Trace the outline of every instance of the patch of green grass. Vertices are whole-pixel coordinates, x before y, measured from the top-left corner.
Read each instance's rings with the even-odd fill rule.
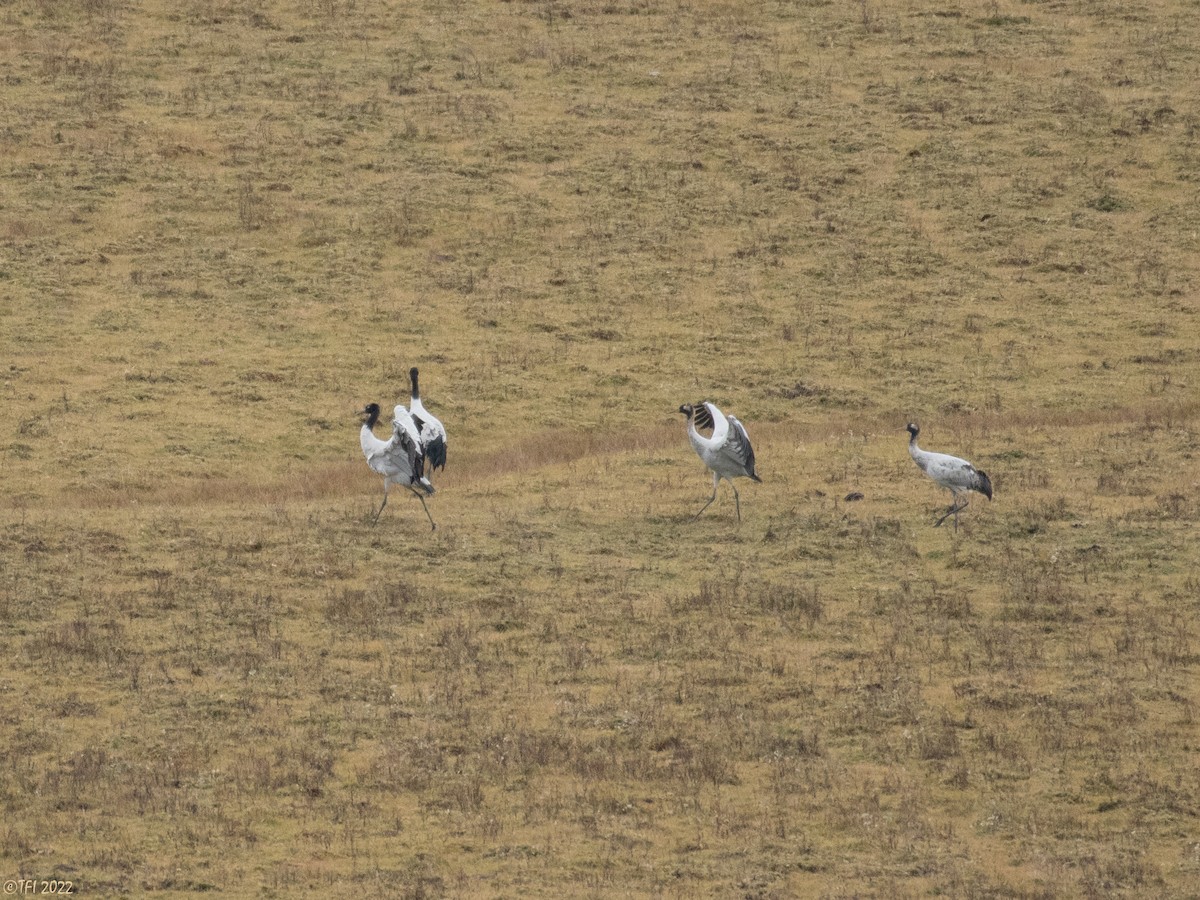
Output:
[[[1097,197],[1090,199],[1087,204],[1088,207],[1100,212],[1113,212],[1125,210],[1130,208],[1128,203],[1120,198],[1115,196],[1110,193],[1105,193]]]

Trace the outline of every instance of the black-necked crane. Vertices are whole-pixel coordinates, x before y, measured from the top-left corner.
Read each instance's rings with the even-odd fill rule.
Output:
[[[447,438],[446,431],[441,421],[428,412],[421,399],[418,380],[419,376],[418,368],[414,367],[409,371],[411,386],[410,411],[419,432],[427,466],[430,473],[435,469],[444,469],[447,456]]]
[[[993,495],[992,483],[986,473],[977,469],[968,461],[950,455],[925,451],[918,446],[917,441],[920,430],[918,424],[910,423],[905,427],[910,435],[909,452],[919,468],[938,484],[952,492],[953,503],[946,513],[937,520],[935,527],[940,526],[949,516],[954,515],[955,531],[958,527],[958,513],[967,507],[969,500],[964,496],[971,491],[979,492],[991,500]]]
[[[685,404],[678,409],[687,417],[688,435],[694,449],[713,474],[713,495],[692,519],[698,518],[717,498],[721,478],[729,481],[735,497],[735,509],[740,523],[740,500],[733,478],[748,477],[757,482],[762,482],[755,469],[755,455],[745,428],[734,416],[725,416],[713,403],[704,402],[695,405]],[[712,429],[711,437],[704,437],[697,428]]]
[[[378,439],[373,432],[381,411],[378,403],[370,403],[362,410],[363,422],[360,432],[360,444],[370,469],[383,476],[384,499],[373,520],[375,524],[387,503],[389,490],[392,485],[404,485],[420,500],[433,529],[437,529],[425,502],[423,494],[433,495],[435,489],[424,475],[425,456],[418,431],[409,412],[401,405],[395,406],[392,438],[386,441]]]

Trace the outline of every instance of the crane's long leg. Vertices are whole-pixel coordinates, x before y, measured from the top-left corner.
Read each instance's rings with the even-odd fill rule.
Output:
[[[948,518],[953,514],[954,517],[956,531],[958,526],[958,514],[969,505],[969,501],[964,497],[960,499],[957,495],[954,495],[954,501],[946,513],[935,523],[935,527],[939,526]]]
[[[373,520],[372,525],[376,525],[380,515],[387,503],[388,497],[387,486],[385,485],[383,501],[379,509],[376,513]]]
[[[737,520],[740,524],[741,519],[740,516],[740,504],[738,492],[732,480],[730,481],[735,498],[735,507],[737,515]]]
[[[713,482],[714,482],[713,493],[708,501],[693,517],[692,521],[694,521],[717,499],[718,493],[718,489],[720,477],[714,473]]]
[[[426,514],[431,524],[431,530],[436,530],[436,525],[432,519],[423,496],[415,488],[411,487],[409,488],[415,496],[419,499]]]

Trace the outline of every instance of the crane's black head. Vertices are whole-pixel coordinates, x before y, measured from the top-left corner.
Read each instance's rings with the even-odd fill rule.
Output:
[[[411,393],[415,396],[419,395],[418,378],[419,376],[418,367],[411,367],[409,373],[411,384]]]
[[[919,433],[919,426],[915,423],[908,423],[906,427],[907,432],[909,433],[912,440],[916,439]]]
[[[679,411],[688,417],[689,421],[694,423],[697,429],[708,428],[713,428],[713,422],[712,417],[706,404],[702,402],[697,404],[685,404],[680,407]]]
[[[379,418],[381,410],[377,403],[372,402],[366,405],[360,414],[363,416],[363,421],[369,428],[373,429]]]

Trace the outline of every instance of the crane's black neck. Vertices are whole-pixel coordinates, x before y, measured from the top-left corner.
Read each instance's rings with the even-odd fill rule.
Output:
[[[419,375],[417,367],[410,368],[411,392],[411,397],[419,399],[420,395],[418,380]]]
[[[369,429],[373,430],[380,416],[380,409],[379,405],[375,403],[371,403],[364,409],[364,413],[367,417],[364,423]]]

